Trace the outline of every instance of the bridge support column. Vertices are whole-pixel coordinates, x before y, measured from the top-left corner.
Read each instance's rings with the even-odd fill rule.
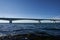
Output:
[[[56,23],[55,19],[54,21],[53,19],[53,23]]]
[[[9,20],[9,23],[12,23],[12,20]]]
[[[40,22],[42,21],[38,20],[39,23],[42,23]]]

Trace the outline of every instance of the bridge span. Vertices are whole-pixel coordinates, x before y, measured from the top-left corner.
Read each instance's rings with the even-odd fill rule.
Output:
[[[0,18],[0,20],[8,20],[10,24],[11,23],[13,22],[11,21],[18,20],[32,20],[39,21],[40,24],[40,21],[44,20],[55,21],[53,22],[58,21],[60,21],[60,19],[39,19],[27,18]]]

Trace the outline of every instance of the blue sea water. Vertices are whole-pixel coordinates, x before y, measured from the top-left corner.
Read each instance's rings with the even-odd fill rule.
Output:
[[[12,35],[23,34],[33,33],[37,34],[38,33],[43,33],[41,32],[46,33],[48,33],[44,35],[50,34],[49,35],[57,36],[60,35],[60,23],[11,23],[13,24],[5,23],[0,23],[0,36]],[[42,35],[44,34],[39,34]]]

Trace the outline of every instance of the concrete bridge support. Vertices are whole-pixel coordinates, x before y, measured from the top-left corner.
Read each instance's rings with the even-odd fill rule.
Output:
[[[42,23],[40,22],[42,21],[38,20],[39,23]]]
[[[12,20],[9,20],[9,23],[12,23]]]
[[[55,19],[54,21],[53,19],[53,23],[56,23]]]

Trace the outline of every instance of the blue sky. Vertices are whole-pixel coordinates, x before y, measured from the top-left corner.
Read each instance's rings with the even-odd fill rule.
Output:
[[[58,18],[60,18],[60,0],[0,0],[0,17],[11,17],[15,18],[13,17],[26,18],[55,18],[53,17]]]

